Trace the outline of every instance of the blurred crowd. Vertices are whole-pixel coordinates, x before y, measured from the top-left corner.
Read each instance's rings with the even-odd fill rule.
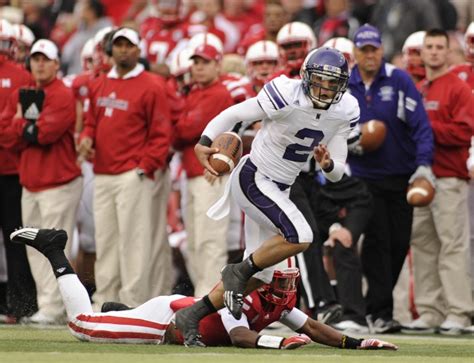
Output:
[[[278,76],[300,79],[300,68],[308,52],[317,47],[334,47],[343,53],[352,68],[348,91],[358,99],[361,110],[360,125],[373,119],[384,121],[388,133],[382,147],[369,153],[358,145],[360,134],[351,135],[347,171],[342,181],[334,183],[325,180],[314,161],[308,162],[291,190],[291,199],[309,218],[316,235],[312,247],[296,259],[301,272],[301,304],[310,315],[344,332],[473,333],[474,255],[474,233],[470,231],[470,220],[474,220],[474,149],[471,145],[474,123],[474,2],[465,0],[67,0],[0,1],[0,227],[4,235],[0,256],[0,323],[62,324],[66,315],[56,282],[45,256],[8,240],[11,232],[20,225],[65,229],[71,237],[66,249],[97,310],[108,300],[136,307],[154,296],[178,293],[203,297],[218,282],[222,266],[242,259],[245,242],[243,213],[233,204],[230,215],[216,222],[205,214],[224,192],[227,176],[216,177],[204,171],[193,150],[208,122],[228,107],[257,95],[266,83]],[[416,208],[406,202],[406,191],[414,176],[427,178],[437,189],[431,205]],[[248,154],[259,122],[235,127]]]

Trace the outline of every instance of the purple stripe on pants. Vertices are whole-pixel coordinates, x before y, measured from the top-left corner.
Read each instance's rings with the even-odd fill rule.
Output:
[[[285,213],[274,201],[264,194],[262,192],[258,187],[255,181],[255,175],[258,168],[248,159],[243,166],[239,174],[239,182],[241,190],[250,202],[258,209],[281,231],[288,242],[297,243],[299,242],[298,232],[288,216]]]

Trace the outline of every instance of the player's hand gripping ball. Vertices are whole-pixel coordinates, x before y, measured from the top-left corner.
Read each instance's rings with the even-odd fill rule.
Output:
[[[435,189],[429,181],[424,178],[416,178],[414,182],[409,185],[407,195],[407,202],[411,205],[418,207],[428,206],[432,201],[435,193]]]
[[[242,155],[242,140],[235,132],[225,132],[216,137],[211,146],[211,148],[216,148],[220,150],[216,153],[212,154],[209,158],[209,162],[213,169],[221,175],[231,172],[238,163]]]
[[[385,139],[386,133],[386,128],[385,124],[381,121],[377,120],[371,120],[361,125],[361,136],[359,144],[362,148],[364,152],[368,152],[377,150],[383,143]]]

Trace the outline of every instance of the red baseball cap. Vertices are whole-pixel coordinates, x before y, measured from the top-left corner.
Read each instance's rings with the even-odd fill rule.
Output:
[[[202,44],[195,49],[194,52],[190,58],[191,60],[195,57],[201,57],[207,60],[211,60],[220,61],[222,57],[222,55],[216,48],[211,45],[207,44]]]

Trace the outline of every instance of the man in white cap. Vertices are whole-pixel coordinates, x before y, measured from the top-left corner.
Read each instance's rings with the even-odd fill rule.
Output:
[[[46,225],[51,226],[60,225],[72,234],[75,222],[77,206],[81,195],[82,185],[81,171],[76,164],[76,155],[73,138],[75,118],[74,95],[56,76],[59,66],[58,49],[54,43],[45,39],[39,39],[31,48],[31,69],[34,80],[36,96],[31,96],[33,90],[27,91],[34,101],[26,107],[20,103],[25,90],[15,90],[4,110],[0,124],[1,135],[0,142],[4,148],[21,149],[19,168],[20,183],[23,187],[22,196],[22,222],[27,225]],[[28,319],[29,323],[44,324],[56,324],[62,322],[65,311],[53,275],[46,266],[47,260],[34,249],[28,248],[27,253],[37,290],[38,312]],[[44,101],[40,101],[44,93]],[[70,251],[67,245],[66,252]]]
[[[158,184],[164,180],[170,143],[170,114],[164,83],[157,77],[145,71],[143,65],[138,63],[140,53],[139,44],[140,40],[137,32],[128,28],[120,28],[112,37],[111,48],[115,66],[106,74],[101,75],[90,84],[90,107],[85,119],[85,126],[81,136],[78,151],[82,157],[89,159],[93,156],[95,179],[94,204],[94,216],[96,227],[96,250],[97,258],[95,266],[96,290],[94,301],[98,306],[107,301],[116,301],[135,306],[147,300],[156,289],[151,290],[150,281],[157,285],[170,280],[165,276],[171,268],[170,253],[167,240],[154,241],[156,223],[165,223],[165,218],[156,219],[157,212],[153,197]],[[160,266],[162,270],[154,276],[150,276],[151,266]]]

